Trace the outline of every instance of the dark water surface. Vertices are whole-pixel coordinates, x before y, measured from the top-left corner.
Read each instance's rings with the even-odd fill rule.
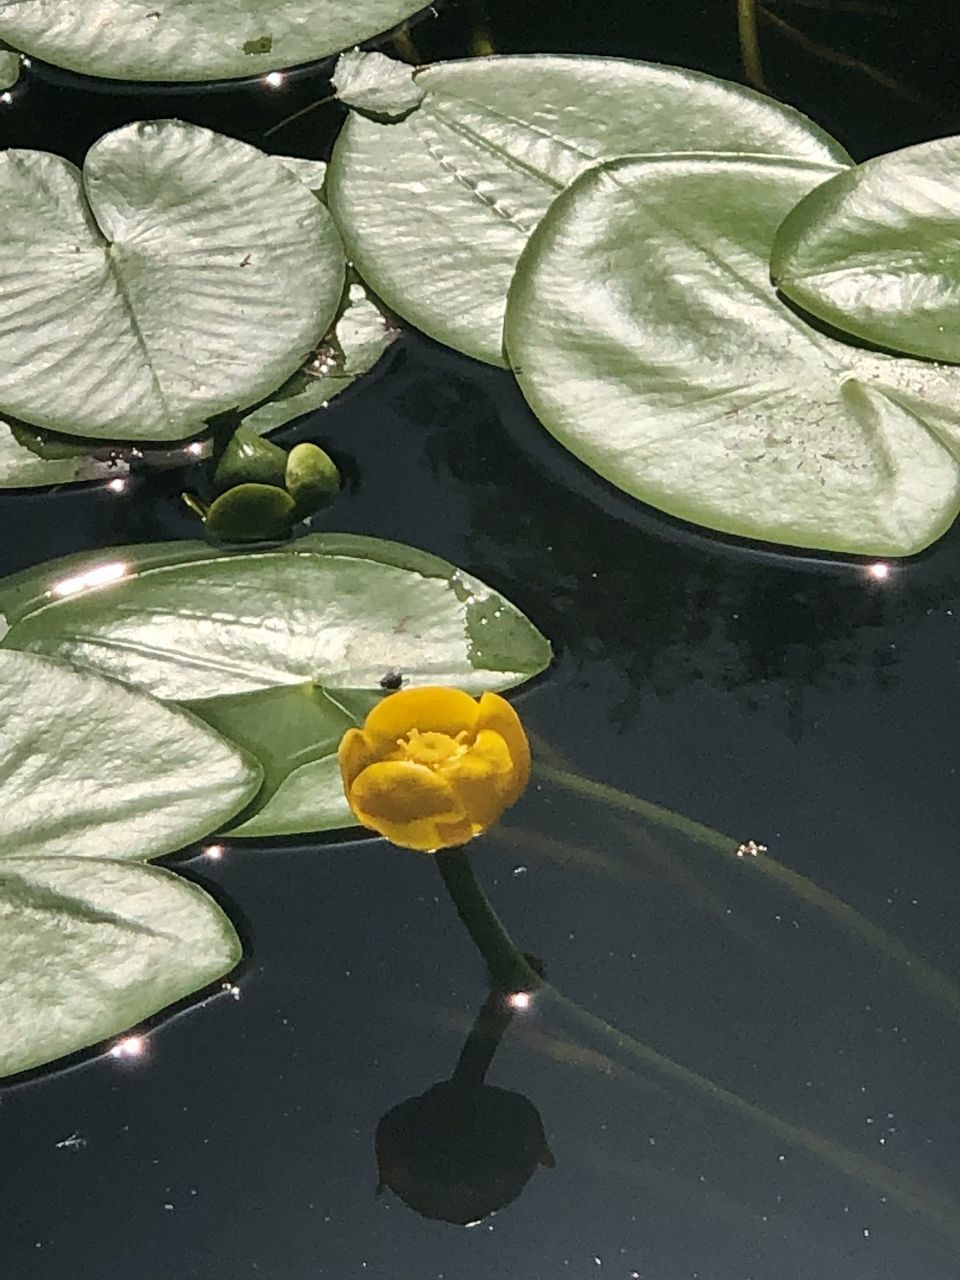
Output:
[[[180,866],[214,891],[240,924],[249,953],[234,985],[151,1029],[140,1059],[89,1056],[0,1092],[0,1272],[6,1280],[375,1280],[955,1280],[960,1272],[960,974],[957,763],[960,716],[960,530],[880,579],[867,566],[764,551],[697,533],[648,511],[632,517],[544,440],[509,378],[408,333],[375,373],[286,438],[317,438],[349,463],[357,482],[318,524],[403,540],[444,555],[512,597],[557,644],[556,666],[516,698],[529,727],[582,773],[770,850],[739,860],[541,776],[502,827],[475,847],[474,863],[507,925],[572,1004],[544,995],[513,1018],[488,1077],[536,1106],[557,1167],[539,1169],[509,1208],[469,1229],[419,1217],[388,1191],[378,1198],[374,1135],[382,1114],[449,1075],[485,992],[482,966],[453,912],[431,860],[368,840],[230,845],[221,862],[199,857]],[[952,72],[960,21],[951,5],[916,13],[898,0],[782,0],[760,16],[762,67],[771,91],[809,112],[860,157],[959,129],[960,91]],[[742,79],[735,4],[688,0],[655,6],[600,0],[504,3],[450,8],[414,31],[424,57],[464,53],[484,20],[497,49],[602,52],[675,62]],[[103,130],[134,118],[175,114],[250,139],[327,89],[322,71],[295,77],[280,92],[258,86],[170,96],[95,92],[77,78],[35,70],[0,119],[0,142],[80,156]],[[122,496],[99,487],[0,498],[3,572],[85,547],[193,533],[169,481],[137,482]],[[331,105],[271,138],[271,149],[324,156],[340,113]]]

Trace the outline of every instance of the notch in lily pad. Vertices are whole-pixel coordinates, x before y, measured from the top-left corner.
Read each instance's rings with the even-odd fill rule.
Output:
[[[354,49],[341,54],[335,66],[332,81],[337,97],[348,106],[365,114],[384,119],[396,119],[406,115],[417,107],[426,95],[415,79],[415,69],[404,63],[377,52],[365,52]]]

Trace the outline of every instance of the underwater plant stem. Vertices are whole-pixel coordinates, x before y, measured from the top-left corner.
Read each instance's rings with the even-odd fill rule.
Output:
[[[806,877],[779,862],[764,851],[752,856],[743,856],[744,845],[736,839],[670,810],[603,783],[582,776],[571,770],[538,764],[539,776],[583,796],[646,819],[683,835],[703,846],[735,859],[746,871],[761,875],[779,885],[784,890],[829,916],[841,929],[899,966],[903,975],[956,1023],[960,1023],[960,989],[941,972],[853,908]]]
[[[619,789],[582,776],[572,771],[538,763],[537,772],[540,777],[556,783],[573,792],[648,819],[725,854],[734,854],[741,843],[733,838],[666,808],[632,795]]]
[[[490,904],[474,873],[465,850],[461,847],[438,852],[433,856],[460,918],[485,960],[494,986],[502,992],[533,991],[542,981],[529,962],[512,941]]]
[[[749,84],[759,91],[766,91],[757,25],[757,0],[737,0],[737,16],[739,41],[742,65]]]
[[[504,998],[504,994],[500,989],[493,988],[478,1013],[459,1057],[452,1079],[452,1084],[469,1091],[479,1088],[483,1083],[488,1069],[513,1016],[513,1009]]]

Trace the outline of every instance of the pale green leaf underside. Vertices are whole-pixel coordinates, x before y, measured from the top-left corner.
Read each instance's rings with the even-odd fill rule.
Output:
[[[345,264],[338,234],[327,211],[282,162],[238,141],[177,120],[128,125],[100,139],[88,152],[82,174],[66,161],[49,153],[11,150],[0,154],[0,408],[40,428],[102,439],[176,440],[198,433],[211,415],[257,402],[290,377],[333,322],[342,294]]]
[[[136,1024],[230,972],[240,958],[241,946],[232,925],[216,903],[196,886],[164,870],[104,859],[18,856],[0,859],[0,986],[0,1077],[30,1069],[134,1028]]]
[[[960,138],[950,136],[875,158],[838,176],[809,194],[785,219],[776,237],[771,263],[772,275],[785,294],[821,320],[871,343],[931,359],[960,362]]]
[[[328,175],[327,198],[360,274],[389,307],[436,339],[489,363],[504,364],[502,330],[506,295],[520,251],[554,197],[582,171],[602,158],[643,151],[659,154],[692,150],[781,154],[816,163],[846,164],[850,160],[838,144],[798,113],[752,91],[695,72],[615,59],[536,56],[483,58],[430,66],[415,75],[425,100],[401,121],[379,123],[353,112],[340,133]]]
[[[960,370],[879,354],[823,336],[790,311],[771,286],[767,265],[776,228],[797,201],[831,174],[829,169],[784,161],[691,157],[668,160],[628,158],[592,169],[558,199],[532,239],[517,271],[508,309],[507,345],[521,388],[542,423],[570,451],[623,491],[676,516],[728,533],[805,547],[877,555],[905,555],[920,550],[947,529],[960,508],[960,470],[953,454],[960,440]]]
[[[4,650],[0,654],[0,861],[7,856],[61,855],[146,860],[174,851],[207,835],[247,804],[259,789],[261,774],[257,764],[194,717],[90,671],[79,671],[46,657]]]
[[[328,829],[352,822],[339,794],[332,761],[341,736],[383,694],[380,682],[390,669],[402,672],[406,685],[448,684],[474,692],[512,687],[543,669],[551,660],[548,642],[517,609],[480,582],[436,558],[408,547],[350,535],[315,535],[278,550],[229,554],[203,544],[156,544],[76,557],[33,570],[0,584],[0,603],[10,624],[5,647],[53,655],[131,683],[163,699],[189,703],[193,711],[258,757],[264,769],[264,785],[251,808],[240,814],[240,834],[259,835]]]
[[[188,81],[243,77],[322,58],[387,31],[423,7],[409,0],[274,0],[267,6],[260,0],[105,0],[77,5],[73,0],[0,0],[0,39],[56,65],[91,75],[133,80]]]

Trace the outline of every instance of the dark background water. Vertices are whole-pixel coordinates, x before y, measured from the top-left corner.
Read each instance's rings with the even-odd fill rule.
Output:
[[[477,846],[473,860],[505,921],[567,996],[679,1068],[541,998],[513,1021],[489,1077],[538,1107],[557,1166],[536,1173],[517,1202],[470,1230],[421,1218],[377,1185],[373,1137],[381,1114],[449,1074],[484,992],[483,972],[429,860],[367,840],[231,845],[217,864],[199,857],[180,866],[214,891],[241,926],[249,952],[236,986],[155,1025],[137,1061],[90,1055],[0,1092],[0,1263],[10,1280],[313,1280],[489,1280],[956,1280],[960,1250],[958,1007],[929,997],[896,957],[861,942],[830,911],[762,871],[760,860],[729,858],[540,777],[506,823]],[[960,533],[877,581],[861,565],[765,551],[697,533],[651,512],[625,513],[571,461],[546,445],[509,378],[408,333],[375,373],[287,437],[318,438],[349,464],[358,481],[320,524],[404,540],[448,557],[512,597],[557,644],[555,667],[516,699],[529,726],[585,773],[769,849],[769,856],[853,908],[960,985],[957,756],[960,691]],[[824,124],[859,157],[958,129],[960,90],[953,69],[960,18],[952,5],[912,7],[895,0],[781,0],[760,13],[759,44],[767,88]],[[630,7],[619,0],[501,2],[429,15],[413,32],[423,57],[460,55],[485,31],[497,50],[584,51],[671,62],[742,80],[736,6],[700,0]],[[327,90],[323,70],[294,75],[280,91],[258,85],[167,95],[98,90],[74,77],[35,68],[0,117],[0,142],[56,150],[77,160],[101,132],[130,119],[176,114],[258,143],[264,130]],[[193,532],[163,481],[0,497],[0,567],[5,572],[70,550]],[[270,137],[270,149],[323,157],[340,118],[333,105]]]

